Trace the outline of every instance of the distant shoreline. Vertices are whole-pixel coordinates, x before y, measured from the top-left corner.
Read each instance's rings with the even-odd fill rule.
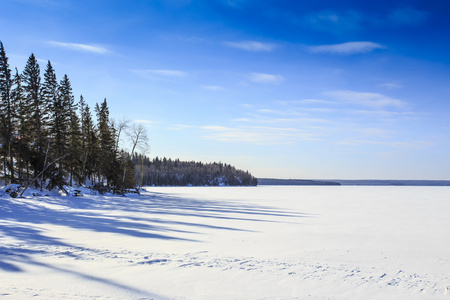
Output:
[[[320,180],[315,180],[293,179],[287,179],[265,178],[258,178],[258,185],[318,185],[337,186],[341,185],[340,183],[336,181]]]
[[[282,185],[305,186],[309,185],[322,186],[387,186],[450,186],[450,180],[337,180],[317,180],[295,179],[288,179],[266,178],[258,178],[258,185]]]

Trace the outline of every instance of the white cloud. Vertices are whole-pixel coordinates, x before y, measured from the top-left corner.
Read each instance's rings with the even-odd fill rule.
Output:
[[[231,120],[234,122],[242,122],[249,123],[253,121],[249,118],[239,118]]]
[[[58,47],[81,52],[86,52],[99,54],[103,54],[103,55],[111,53],[111,51],[104,47],[95,45],[80,44],[74,43],[69,43],[53,41],[49,41],[48,44],[54,47]]]
[[[286,111],[271,109],[257,109],[257,112],[267,114],[271,114],[286,115],[287,113]]]
[[[239,105],[245,108],[253,108],[253,105],[246,103],[243,103],[239,104]]]
[[[322,53],[335,54],[348,55],[362,53],[367,53],[373,51],[377,49],[385,49],[386,47],[380,44],[372,42],[364,41],[357,42],[349,42],[338,44],[326,45],[312,46],[307,49],[313,53]]]
[[[315,135],[296,128],[282,127],[252,126],[233,127],[213,126],[203,126],[202,129],[208,132],[203,138],[225,142],[250,143],[250,144],[267,145],[292,144],[301,140],[318,140]]]
[[[286,124],[290,124],[294,126],[299,126],[299,124],[306,125],[311,125],[319,123],[324,124],[330,123],[330,120],[322,118],[310,117],[285,118],[277,118],[263,117],[257,116],[253,118],[242,118],[234,119],[233,121],[242,123],[265,124],[279,124],[277,125]]]
[[[323,94],[346,103],[350,103],[362,106],[370,107],[374,108],[391,107],[395,107],[399,108],[404,107],[408,104],[406,102],[396,99],[380,94],[376,93],[358,92],[346,90],[339,90],[337,91],[327,92]]]
[[[372,137],[389,138],[395,135],[397,133],[396,132],[382,128],[373,128],[357,127],[359,128],[355,128],[354,131],[361,134],[362,136],[367,137],[369,136]]]
[[[146,73],[149,74],[160,76],[169,77],[182,77],[187,75],[187,73],[183,71],[177,70],[171,70],[160,69],[156,70],[145,70]]]
[[[301,100],[298,100],[292,101],[292,103],[297,104],[327,104],[325,105],[331,104],[335,104],[334,102],[326,100],[318,99],[305,99]]]
[[[156,121],[148,120],[134,120],[134,122],[140,124],[149,125],[157,123]]]
[[[256,41],[242,41],[240,42],[222,42],[227,46],[247,51],[258,52],[270,52],[277,48],[278,46],[274,44],[258,42]]]
[[[221,91],[226,90],[223,87],[219,86],[212,85],[208,85],[206,86],[201,86],[202,89],[213,91]]]
[[[350,139],[348,140],[343,140],[336,143],[343,145],[350,146],[373,145],[377,145],[389,147],[393,148],[408,149],[419,149],[428,148],[434,145],[429,141],[388,141],[366,140],[362,140]]]
[[[178,70],[158,69],[148,69],[144,70],[132,70],[132,72],[145,78],[153,79],[174,78],[184,77],[187,76],[187,72],[182,71]]]
[[[181,124],[176,124],[169,128],[172,130],[181,130],[194,128],[196,126]]]
[[[224,126],[221,126],[214,125],[210,126],[201,126],[202,129],[210,130],[215,131],[225,131],[229,130],[229,128]]]
[[[283,81],[284,79],[284,77],[280,75],[269,74],[265,73],[252,73],[249,75],[249,79],[253,82],[260,83],[279,83]]]
[[[303,128],[299,129],[299,128],[283,126],[278,127],[274,126],[261,126],[248,124],[250,125],[227,126],[215,125],[201,126],[179,125],[173,128],[179,130],[199,130],[203,131],[203,135],[200,136],[204,139],[213,140],[223,142],[244,143],[262,145],[282,145],[293,144],[299,141],[313,141],[321,139],[322,134],[311,132],[309,132]]]
[[[399,89],[403,88],[403,86],[399,84],[395,83],[381,83],[383,84],[379,84],[378,86],[383,88],[390,89]]]

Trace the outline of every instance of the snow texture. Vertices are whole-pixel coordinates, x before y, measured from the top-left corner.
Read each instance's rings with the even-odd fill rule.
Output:
[[[256,187],[153,187],[139,195],[116,196],[110,195],[90,195],[85,189],[82,197],[54,194],[46,195],[30,190],[24,198],[12,198],[5,194],[0,199],[0,299],[287,299],[448,299],[450,291],[450,187],[433,187],[263,186]]]

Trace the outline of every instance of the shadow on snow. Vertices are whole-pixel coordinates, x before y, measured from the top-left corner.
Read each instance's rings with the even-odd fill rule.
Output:
[[[233,220],[256,222],[285,222],[286,218],[308,217],[308,214],[295,213],[284,211],[269,207],[227,202],[186,198],[165,193],[145,192],[141,195],[134,195],[129,197],[113,196],[59,197],[44,197],[27,199],[0,197],[0,238],[5,237],[13,238],[15,242],[6,247],[0,246],[0,271],[13,272],[24,272],[18,265],[22,263],[36,265],[69,273],[77,273],[73,271],[65,270],[57,266],[45,264],[33,260],[33,254],[45,254],[61,247],[69,250],[57,254],[77,258],[76,251],[89,252],[93,250],[69,244],[61,239],[46,235],[45,225],[65,226],[69,228],[104,233],[109,233],[140,238],[151,239],[176,240],[196,242],[201,241],[180,237],[184,234],[202,234],[194,229],[197,228],[236,231],[248,231],[240,228],[212,225],[210,219]],[[76,275],[100,282],[111,284],[119,288],[127,290],[134,289],[114,282],[84,274],[78,273]],[[190,217],[196,217],[195,221],[177,221],[168,218],[169,216]]]

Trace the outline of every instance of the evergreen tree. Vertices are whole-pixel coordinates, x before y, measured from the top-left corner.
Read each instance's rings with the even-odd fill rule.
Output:
[[[115,148],[115,136],[114,127],[110,125],[109,116],[109,110],[106,99],[99,105],[97,102],[95,110],[97,114],[97,125],[99,141],[99,175],[103,175],[106,179],[108,185],[114,185],[118,183],[118,178],[120,178],[120,165],[117,159]]]
[[[70,155],[67,160],[67,165],[69,172],[69,182],[72,187],[74,178],[76,180],[77,184],[81,184],[83,180],[82,179],[82,137],[79,118],[75,110],[73,110],[70,119],[68,144]]]
[[[85,179],[87,176],[91,181],[95,180],[93,176],[97,170],[98,160],[98,140],[97,135],[90,110],[90,108],[84,101],[83,97],[81,95],[80,99],[81,129],[82,140],[81,144],[82,174],[83,174],[82,178]]]
[[[48,61],[46,69],[44,75],[44,81],[42,85],[41,94],[41,98],[43,111],[42,118],[42,123],[44,127],[49,127],[49,121],[52,117],[51,112],[53,105],[57,100],[58,96],[58,88],[59,88],[55,72],[52,66],[50,61]]]
[[[29,138],[39,152],[43,153],[43,142],[42,129],[43,105],[40,93],[41,86],[40,69],[34,54],[31,54],[24,69],[22,77],[25,96],[24,108],[31,126],[25,134],[29,135]]]
[[[24,90],[22,86],[22,78],[18,71],[17,67],[15,70],[16,71],[13,80],[13,87],[11,93],[11,100],[13,108],[14,113],[13,118],[13,122],[15,130],[15,135],[13,141],[13,148],[16,154],[17,166],[19,183],[23,183],[24,177],[23,171],[25,167],[26,163],[22,158],[19,151],[23,146],[23,132],[25,132],[26,125],[25,110],[24,100],[25,98],[24,94]]]
[[[74,159],[80,153],[74,153],[80,150],[73,148],[71,150],[71,142],[73,147],[75,147],[75,138],[73,135],[79,135],[79,126],[74,124],[73,124],[76,112],[76,106],[74,103],[74,98],[70,81],[66,73],[59,85],[59,94],[58,101],[60,124],[59,123],[60,139],[59,150],[63,151],[58,155],[70,154],[62,161],[63,169],[69,171],[73,171],[73,167]],[[72,172],[69,172],[70,181],[72,176]]]
[[[10,182],[14,181],[13,154],[11,146],[14,128],[13,127],[13,109],[11,97],[11,90],[12,86],[11,71],[9,68],[8,59],[2,43],[0,40],[0,123],[0,129],[2,140],[2,151],[5,179],[6,182],[6,170],[8,166],[10,177]]]
[[[51,117],[49,128],[49,132],[51,136],[52,143],[52,157],[57,158],[61,157],[67,153],[67,146],[66,137],[69,125],[67,115],[66,109],[64,101],[66,91],[62,84],[58,87],[56,96],[52,98],[52,101],[50,105]],[[64,161],[62,160],[58,162],[58,168],[59,172],[58,176],[61,180],[65,175],[64,168]]]

